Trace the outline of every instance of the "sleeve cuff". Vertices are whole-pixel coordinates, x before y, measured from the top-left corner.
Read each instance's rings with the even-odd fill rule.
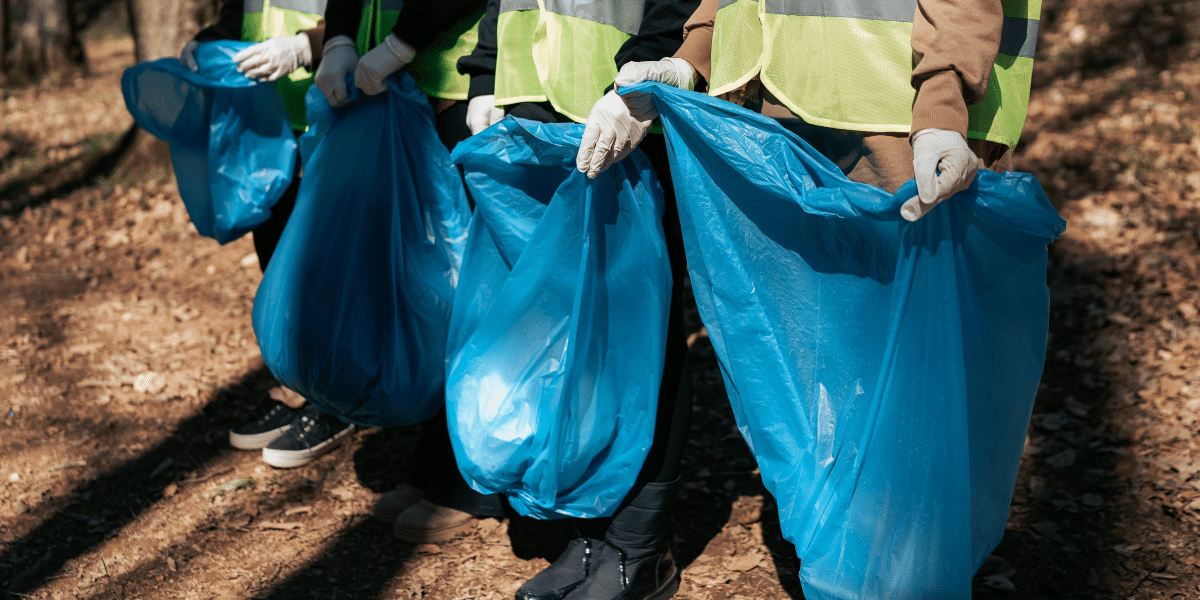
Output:
[[[703,80],[695,82],[694,88],[698,91],[706,88],[711,75],[712,28],[698,28],[689,31],[681,46],[674,56],[686,60],[699,74]]]
[[[471,76],[468,91],[468,98],[487,95],[494,95],[495,85],[495,74],[478,74]]]
[[[966,138],[969,119],[966,102],[964,98],[962,81],[955,71],[948,70],[935,73],[919,84],[913,107],[913,121],[910,135],[922,130],[932,128],[955,131]]]
[[[315,72],[322,58],[324,45],[323,43],[325,26],[324,28],[323,20],[317,27],[312,29],[302,30],[298,33],[304,34],[308,39],[310,46],[312,58],[312,63],[310,69],[311,72]]]

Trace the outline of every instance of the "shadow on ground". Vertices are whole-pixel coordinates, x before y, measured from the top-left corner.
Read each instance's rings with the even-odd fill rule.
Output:
[[[119,531],[159,499],[165,487],[185,473],[199,474],[218,455],[229,450],[225,433],[229,427],[246,418],[246,408],[260,406],[266,391],[275,381],[264,367],[247,374],[236,383],[218,391],[200,413],[182,422],[168,438],[123,464],[78,485],[71,494],[65,507],[44,519],[35,529],[10,545],[0,557],[0,563],[13,566],[6,588],[8,594],[21,595],[36,589],[69,560],[80,556]]]

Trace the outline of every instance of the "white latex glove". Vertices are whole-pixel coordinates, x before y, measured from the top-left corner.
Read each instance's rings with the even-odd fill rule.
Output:
[[[188,41],[183,47],[180,54],[180,61],[185,67],[195,72],[199,70],[199,66],[194,55],[195,51],[199,44],[200,43],[193,39]]]
[[[348,36],[340,35],[325,42],[323,49],[323,55],[314,78],[314,83],[323,94],[331,105],[336,107],[343,106],[349,102],[349,92],[346,82],[346,76],[354,70],[359,58],[354,47],[354,42]]]
[[[688,90],[694,90],[694,68],[683,58],[665,58],[658,61],[630,62],[622,67],[614,81],[616,90],[645,81],[652,81]],[[651,96],[645,93],[629,93],[621,96],[630,108],[632,114],[641,119],[657,119],[658,113]]]
[[[302,66],[306,67],[312,65],[312,50],[308,36],[303,33],[292,36],[275,37],[249,47],[234,55],[233,59],[237,64],[237,69],[248,78],[268,82],[277,80]]]
[[[504,108],[494,107],[494,95],[485,95],[472,98],[469,102],[466,117],[466,123],[473,136],[487,128],[503,119],[505,115]]]
[[[639,119],[632,114],[628,105],[614,90],[609,92],[595,103],[589,115],[577,157],[577,168],[593,179],[600,173],[627,156],[636,148],[649,132],[653,121],[653,117]]]
[[[966,140],[957,132],[932,128],[919,131],[911,138],[914,152],[914,167],[918,196],[911,198],[902,205],[901,214],[907,221],[916,221],[942,201],[969,187],[975,178],[978,168],[978,159],[968,146]]]
[[[412,61],[417,50],[391,34],[380,44],[368,52],[359,59],[355,73],[355,86],[368,95],[378,95],[387,89],[386,79]]]

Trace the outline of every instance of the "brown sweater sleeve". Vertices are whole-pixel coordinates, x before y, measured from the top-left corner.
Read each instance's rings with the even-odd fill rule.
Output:
[[[683,38],[683,43],[674,56],[685,59],[707,82],[711,75],[711,51],[714,23],[719,5],[719,0],[702,0],[700,5],[684,25]],[[696,90],[701,89],[701,85],[697,81]]]
[[[323,43],[325,31],[325,20],[322,18],[314,28],[300,31],[299,33],[304,34],[308,37],[310,45],[312,59],[312,63],[308,70],[314,73],[319,65],[323,52]]]
[[[999,47],[1004,18],[1000,0],[919,0],[914,16],[912,46],[917,60],[910,82],[917,91],[913,109],[912,133],[929,128],[956,131],[966,137],[968,122],[967,106],[978,103],[984,98]]]

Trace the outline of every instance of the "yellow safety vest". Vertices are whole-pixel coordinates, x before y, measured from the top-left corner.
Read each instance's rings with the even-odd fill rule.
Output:
[[[259,42],[275,37],[296,34],[300,31],[316,27],[325,12],[326,0],[246,0],[243,4],[242,41]],[[288,118],[293,129],[302,131],[307,128],[304,97],[313,80],[313,75],[308,69],[301,67],[274,82],[283,99]]]
[[[415,80],[419,88],[429,96],[439,98],[455,100],[467,100],[470,77],[457,73],[457,59],[473,52],[478,39],[478,25],[483,15],[481,11],[457,22],[438,34],[430,44],[418,52],[406,70]],[[398,18],[404,0],[363,0],[362,11],[356,45],[357,52],[361,55],[381,43],[390,34]]]
[[[495,106],[502,106],[523,102],[549,102],[559,112],[580,123],[585,122],[594,103],[601,98],[618,73],[614,57],[624,43],[638,32],[643,14],[643,0],[607,0],[585,1],[553,0],[501,0],[497,29],[497,58],[495,92]]]
[[[721,0],[714,27],[710,94],[718,95],[738,88],[757,75],[765,87],[795,113],[816,126],[872,132],[908,132],[911,127],[914,92],[910,82],[914,59],[910,41],[917,0]],[[1004,24],[1000,47],[984,100],[969,108],[968,137],[1016,146],[1027,114],[1041,0],[1003,0]]]

